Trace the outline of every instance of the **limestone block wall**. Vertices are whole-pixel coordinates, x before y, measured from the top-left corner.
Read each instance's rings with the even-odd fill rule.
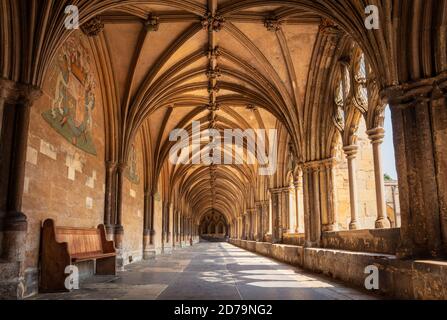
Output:
[[[143,158],[141,137],[139,133],[136,137],[134,144],[134,152],[132,152],[130,157],[134,159],[134,164],[131,158],[129,161],[129,165],[128,172],[123,182],[123,224],[124,228],[123,251],[124,264],[142,260],[144,215],[144,185],[142,177],[143,177]],[[131,173],[130,168],[135,165],[136,170],[132,175]]]
[[[300,234],[294,234],[286,233],[284,234],[283,235],[283,242],[284,244],[299,245],[304,245],[305,240],[305,236],[304,233]]]
[[[38,265],[41,222],[48,218],[54,219],[58,225],[85,227],[94,227],[103,222],[104,208],[105,169],[104,162],[104,121],[102,104],[97,75],[91,57],[89,45],[84,35],[76,31],[52,63],[43,86],[43,96],[31,107],[30,123],[27,152],[23,205],[23,210],[28,218],[28,233],[26,243],[26,295],[32,294],[38,288]],[[88,73],[92,78],[81,78]],[[95,101],[90,104],[92,96]],[[67,87],[62,83],[68,82]]]
[[[354,251],[376,253],[395,254],[400,238],[400,228],[393,228],[391,229],[373,229],[325,232],[322,235],[322,246],[326,248],[338,249]]]
[[[323,274],[329,277],[343,281],[361,289],[365,290],[365,267],[373,265],[379,269],[379,289],[373,292],[401,299],[432,299],[447,300],[447,263],[440,261],[431,261],[399,260],[393,255],[374,253],[358,252],[321,248],[307,248],[300,246],[255,242],[236,239],[230,239],[230,243],[247,250],[293,265],[301,267],[310,271]]]
[[[25,274],[26,280],[25,296],[38,292],[38,269],[41,223],[50,217],[56,221],[56,225],[80,227],[94,227],[104,222],[105,166],[105,134],[104,111],[98,77],[88,40],[81,32],[74,32],[57,54],[48,71],[43,86],[43,95],[31,108],[26,165],[23,202],[23,210],[28,218],[28,232],[26,242]],[[124,257],[125,263],[130,263],[129,256],[134,261],[140,259],[142,254],[143,203],[144,199],[143,182],[135,183],[124,177],[123,195]],[[133,173],[142,177],[143,169],[143,161],[140,137],[135,141],[135,156],[133,160]],[[91,273],[92,265],[85,264],[86,273]]]

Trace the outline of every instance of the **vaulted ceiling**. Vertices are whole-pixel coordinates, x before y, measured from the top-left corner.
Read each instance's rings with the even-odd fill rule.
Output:
[[[223,212],[228,218],[243,211],[262,195],[254,195],[254,187],[260,184],[256,165],[173,165],[168,160],[170,150],[174,142],[169,141],[169,135],[174,129],[183,128],[191,132],[191,121],[200,121],[202,130],[210,128],[219,130],[223,136],[224,129],[281,129],[280,138],[284,149],[290,137],[300,137],[303,109],[310,64],[322,18],[304,10],[276,5],[255,6],[235,11],[223,17],[216,14],[220,8],[229,5],[229,1],[195,1],[194,8],[201,6],[202,12],[197,12],[186,6],[182,9],[175,6],[146,4],[130,5],[105,12],[100,16],[105,26],[96,44],[101,43],[109,59],[113,72],[115,99],[128,115],[124,123],[132,128],[127,138],[132,139],[134,134],[141,129],[152,158],[150,177],[157,177],[161,174],[164,178],[165,194],[172,194],[173,189],[184,197],[198,217],[212,209]],[[160,179],[152,179],[152,183],[161,189]],[[294,141],[295,146],[300,147],[301,141]],[[204,12],[209,12],[209,17],[204,19]],[[268,178],[263,183],[268,187]]]
[[[378,92],[399,84],[435,75],[447,69],[445,32],[447,0],[406,1],[400,0],[107,0],[25,1],[5,0],[0,4],[1,46],[0,76],[4,78],[40,87],[57,50],[73,31],[64,27],[64,7],[69,4],[79,6],[81,27],[99,16],[105,24],[104,32],[90,39],[99,72],[106,118],[106,160],[125,163],[130,145],[138,132],[142,133],[145,157],[145,191],[161,190],[166,201],[177,201],[176,206],[188,206],[196,217],[214,207],[229,218],[254,205],[254,201],[266,199],[266,188],[286,184],[288,154],[293,153],[295,162],[313,161],[330,157],[337,131],[333,124],[334,104],[331,85],[336,77],[332,71],[335,65],[352,46],[351,42],[357,42],[375,75]],[[200,120],[202,128],[279,128],[278,172],[275,176],[260,178],[256,166],[244,165],[235,166],[171,165],[168,160],[170,146],[169,134],[173,128],[189,128],[192,120]],[[376,30],[365,29],[365,8],[374,4],[379,10],[380,28]],[[421,49],[420,43],[428,44]]]

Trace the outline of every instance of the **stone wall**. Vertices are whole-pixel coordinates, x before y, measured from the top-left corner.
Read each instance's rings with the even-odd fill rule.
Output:
[[[28,218],[28,231],[26,245],[25,277],[26,281],[25,295],[31,295],[38,290],[38,267],[41,225],[44,220],[50,218],[55,220],[57,226],[94,227],[104,222],[105,164],[105,134],[104,113],[98,76],[87,38],[80,32],[75,32],[59,51],[48,72],[43,85],[43,96],[32,106],[30,118],[23,202],[23,210]],[[136,182],[128,171],[124,180],[123,191],[124,263],[141,259],[142,248],[144,198],[143,181]],[[143,159],[140,136],[136,138],[135,147],[132,172],[142,177],[143,169]],[[93,264],[86,263],[79,267],[83,274],[93,274]]]
[[[283,241],[281,241],[285,244],[296,245],[304,245],[305,240],[305,236],[304,234],[300,234],[292,233],[294,234],[289,233],[285,233],[284,235],[283,233]]]
[[[236,239],[230,239],[230,243],[247,250],[293,265],[345,282],[361,289],[365,289],[365,267],[375,265],[379,271],[379,289],[377,293],[400,299],[432,299],[447,300],[447,262],[433,261],[398,260],[394,255],[390,255],[375,253],[356,252],[350,251],[320,248],[307,248],[300,246],[255,242]]]
[[[86,227],[94,227],[103,222],[104,210],[104,189],[105,177],[104,154],[104,126],[103,109],[97,76],[87,40],[80,32],[75,32],[52,63],[43,86],[43,95],[31,108],[23,202],[23,210],[28,218],[28,232],[26,244],[26,295],[36,292],[38,284],[38,265],[41,223],[50,217],[56,221],[56,225]],[[79,52],[79,57],[82,61],[67,61],[63,60],[75,52]],[[94,104],[87,104],[87,91],[94,95]],[[82,78],[88,68],[93,79]],[[63,81],[68,81],[68,86],[64,88]],[[86,87],[92,84],[91,91]],[[66,70],[69,64],[71,72]]]
[[[394,228],[392,229],[379,229],[357,230],[324,232],[322,236],[322,246],[326,248],[346,250],[363,252],[378,253],[395,254],[400,238],[400,228]]]
[[[132,262],[142,260],[144,215],[144,193],[143,170],[143,162],[142,143],[140,133],[135,137],[134,152],[131,152],[126,176],[123,182],[123,224],[124,230],[123,253],[124,265]],[[130,170],[134,165],[136,170]]]

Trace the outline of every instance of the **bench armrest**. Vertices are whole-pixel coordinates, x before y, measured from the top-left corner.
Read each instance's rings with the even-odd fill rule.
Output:
[[[105,227],[103,224],[98,225],[98,227],[100,231],[101,239],[102,243],[103,253],[114,253],[116,252],[114,244],[114,241],[108,241],[106,236]]]

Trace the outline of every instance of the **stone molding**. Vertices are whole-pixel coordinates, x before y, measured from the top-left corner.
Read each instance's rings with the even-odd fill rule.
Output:
[[[4,78],[0,78],[0,99],[5,100],[6,103],[11,104],[23,104],[31,107],[32,103],[42,96],[42,90],[36,86],[15,82]]]
[[[423,103],[427,103],[434,99],[447,98],[447,71],[446,71],[434,77],[422,79],[415,82],[411,82],[386,88],[380,92],[382,99],[393,107],[404,109],[410,107]]]

